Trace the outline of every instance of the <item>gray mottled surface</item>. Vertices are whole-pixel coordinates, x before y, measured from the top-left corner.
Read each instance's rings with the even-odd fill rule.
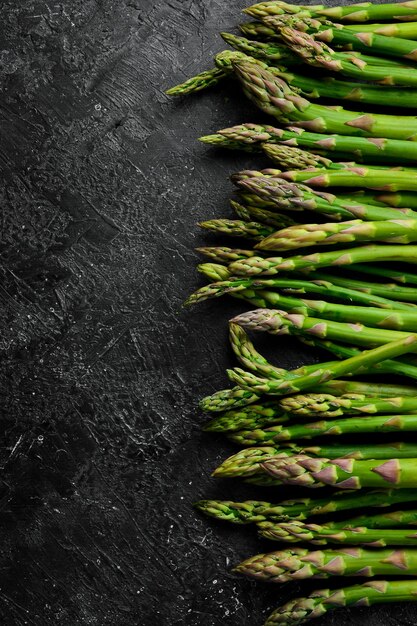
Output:
[[[228,571],[233,563],[263,547],[250,530],[225,527],[195,515],[190,503],[201,496],[252,498],[256,493],[237,484],[214,484],[209,472],[232,450],[222,440],[199,433],[203,417],[196,408],[198,398],[227,384],[223,369],[233,361],[226,347],[226,321],[240,306],[224,301],[184,313],[180,303],[201,282],[194,270],[194,246],[204,241],[194,224],[203,217],[227,214],[228,173],[253,163],[248,156],[214,153],[195,141],[198,136],[233,123],[260,119],[234,87],[181,101],[168,100],[162,90],[207,66],[209,57],[223,47],[216,33],[235,24],[244,1],[172,0],[155,3],[142,0],[3,1],[0,31],[2,92],[0,97],[1,243],[1,489],[0,622],[6,626],[147,625],[206,626],[259,624],[275,604],[300,592],[300,587],[265,588],[237,578]],[[399,608],[339,612],[320,624],[405,626],[416,622],[416,608]],[[279,361],[285,366],[299,364],[304,356],[288,343],[278,344]]]

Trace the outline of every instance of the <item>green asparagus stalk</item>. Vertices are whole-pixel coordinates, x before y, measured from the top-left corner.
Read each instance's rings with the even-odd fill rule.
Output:
[[[369,444],[357,445],[350,443],[333,443],[329,445],[310,445],[302,447],[299,443],[287,443],[271,446],[261,446],[245,448],[227,459],[214,471],[213,476],[223,478],[248,477],[263,474],[263,469],[261,465],[264,461],[294,455],[303,455],[321,457],[333,459],[338,458],[354,458],[359,460],[376,459],[391,459],[393,455],[397,458],[414,458],[417,444],[395,443]],[[359,523],[355,525],[367,525]]]
[[[232,70],[232,61],[239,60],[246,60],[251,62],[262,61],[258,65],[275,73],[275,66],[281,71],[285,71],[287,67],[300,66],[302,62],[297,54],[281,43],[274,41],[266,42],[251,40],[224,31],[221,35],[226,42],[234,48],[236,52],[224,51],[215,56],[215,61],[217,66],[225,71]],[[369,52],[364,44],[361,52],[347,52],[341,51],[340,55],[348,60],[355,58],[372,66],[402,68],[404,67],[404,60],[382,58],[378,56],[371,56],[363,53]],[[405,49],[412,43],[400,38],[400,47]],[[345,36],[349,38],[355,38],[354,34],[347,31]],[[312,89],[319,88],[319,82],[316,80]],[[358,87],[363,87],[367,94],[367,84]],[[329,97],[339,97],[337,93]],[[305,84],[299,87],[305,89]],[[328,94],[321,93],[324,97]],[[306,77],[305,82],[309,83]]]
[[[266,472],[283,483],[311,488],[329,486],[341,489],[359,489],[366,487],[415,488],[417,484],[417,459],[404,459],[394,458],[381,463],[380,460],[358,460],[350,458],[336,459],[314,458],[301,455],[263,461],[262,466]]]
[[[270,521],[281,522],[291,520],[305,520],[318,515],[326,515],[330,513],[341,511],[347,511],[369,507],[385,508],[395,504],[415,501],[415,489],[389,490],[385,489],[380,491],[363,491],[352,494],[342,491],[333,493],[330,497],[318,499],[306,498],[284,501],[276,504],[262,501],[248,501],[242,502],[207,500],[198,501],[195,505],[198,510],[216,519],[227,521],[237,524],[243,524],[258,523],[264,521]],[[389,516],[396,513],[386,513],[383,517],[389,521]],[[337,528],[339,523],[334,521],[332,527]],[[370,515],[367,519],[373,519]],[[396,517],[393,517],[393,525]]]
[[[221,130],[217,134],[204,136],[200,138],[202,142],[213,146],[237,149],[249,148],[260,149],[263,143],[282,144],[302,148],[321,153],[350,153],[353,158],[372,160],[385,158],[388,163],[408,161],[412,163],[417,162],[417,143],[393,139],[356,137],[340,135],[326,135],[306,131],[297,127],[282,129],[267,125],[261,125],[248,123]],[[369,193],[362,199],[370,205],[374,195]],[[402,206],[409,206],[410,197],[408,197]]]
[[[269,26],[276,29],[279,34],[284,26],[301,32],[314,33],[314,38],[329,44],[333,44],[345,46],[352,50],[379,55],[404,59],[413,61],[417,61],[417,51],[415,42],[411,40],[378,34],[374,32],[351,32],[342,25],[328,21],[322,21],[303,16],[282,15],[284,16],[269,16],[264,18],[264,22]]]
[[[388,528],[383,530],[361,527],[337,530],[316,524],[307,524],[297,521],[277,524],[262,521],[259,525],[261,537],[274,541],[289,543],[307,542],[317,545],[339,544],[358,545],[374,548],[380,548],[388,546],[417,546],[417,530],[401,529],[392,529]]]
[[[280,144],[270,144],[266,143],[261,146],[265,155],[281,167],[289,170],[311,168],[325,168],[332,169],[334,165],[331,160],[315,153],[311,153],[301,149]],[[341,164],[339,168],[347,167]]]
[[[302,374],[295,378],[288,378],[280,380],[264,379],[238,368],[234,370],[228,370],[229,377],[244,389],[249,387],[252,392],[259,394],[284,395],[311,388],[329,380],[369,370],[374,365],[386,359],[391,359],[416,349],[415,345],[417,337],[409,334],[407,337],[381,346],[372,350],[364,351],[359,354],[339,362],[317,365],[315,370]],[[400,331],[385,331],[392,333]]]
[[[361,186],[365,188],[389,191],[397,191],[402,190],[417,191],[417,177],[415,172],[378,169],[374,169],[362,166],[360,167],[356,166],[337,170],[324,170],[321,168],[309,171],[300,171],[296,170],[282,173],[281,177],[292,182],[300,182],[315,187],[327,187],[331,186],[344,187],[356,187]]]
[[[403,340],[410,336],[408,332],[368,327],[361,324],[354,324],[332,321],[324,321],[318,318],[286,313],[279,310],[263,309],[249,311],[239,315],[231,321],[248,330],[263,332],[279,335],[291,334],[313,336],[313,338],[325,338],[336,342],[341,341],[346,343],[368,347],[378,345],[383,345],[390,341]],[[415,346],[411,346],[410,352],[415,351]]]
[[[258,40],[268,40],[272,39],[279,40],[279,36],[276,31],[272,28],[261,22],[253,21],[239,24],[239,29],[242,34],[246,37]]]
[[[217,219],[213,219],[198,223],[199,226],[207,230],[220,234],[222,234],[234,237],[240,237],[250,239],[256,241],[260,241],[267,237],[275,232],[274,228],[261,223],[252,221],[248,222],[241,220]]]
[[[343,193],[338,193],[338,196],[343,200],[349,200],[357,202],[359,200],[366,202],[368,204],[372,204],[376,206],[389,206],[395,208],[400,208],[405,207],[413,209],[417,209],[417,194],[412,192],[392,193],[375,194],[372,192],[366,190],[352,191],[354,190]]]
[[[215,432],[228,433],[245,429],[252,430],[257,428],[285,422],[288,418],[280,409],[275,402],[265,401],[261,404],[251,404],[251,405],[223,413],[217,416],[204,425],[203,430],[207,432]]]
[[[387,373],[405,376],[413,379],[417,379],[417,368],[414,362],[409,364],[408,357],[400,357],[399,359],[387,360],[374,365],[372,369],[367,372],[368,374]],[[329,351],[340,359],[348,358],[360,354],[360,350],[346,345],[338,344],[334,342],[316,338],[308,337],[305,335],[300,335],[299,337],[303,343]],[[248,384],[249,389],[253,383],[256,385],[260,382],[255,379]]]
[[[417,263],[417,246],[385,245],[370,245],[360,247],[313,254],[305,256],[299,256],[283,258],[279,257],[266,258],[258,257],[245,258],[231,263],[228,268],[232,275],[250,277],[255,275],[272,276],[282,271],[305,271],[310,272],[324,267],[347,266],[359,263],[398,261]]]
[[[199,405],[202,410],[208,412],[221,412],[246,406],[256,402],[259,400],[259,396],[253,392],[245,390],[240,387],[233,387],[235,388],[222,390],[205,397],[200,401]]]
[[[216,85],[228,75],[227,72],[217,67],[204,71],[192,77],[184,82],[173,87],[167,90],[166,94],[170,96],[180,96],[187,95],[201,91]]]
[[[305,623],[311,619],[322,617],[334,609],[351,606],[357,607],[398,602],[415,602],[417,597],[417,581],[412,580],[400,581],[375,580],[358,585],[337,589],[323,589],[313,592],[307,597],[297,598],[276,609],[268,618],[264,626],[277,626],[281,624],[287,626],[298,626]]]
[[[252,63],[242,62],[234,64],[235,73],[241,82],[245,93],[262,111],[275,117],[285,124],[291,124],[302,127],[314,132],[329,132],[343,135],[364,136],[378,138],[385,135],[389,139],[411,140],[416,137],[417,125],[416,118],[409,116],[394,116],[378,114],[374,115],[349,111],[341,107],[333,108],[311,103],[306,99],[300,96],[280,77],[275,76],[270,72]],[[379,70],[386,74],[385,68],[373,67],[372,72],[376,74]],[[402,70],[410,77],[411,70]],[[417,69],[415,83],[417,86]],[[363,75],[364,80],[370,77]],[[357,68],[359,72],[365,73]]]
[[[230,280],[226,279],[204,286],[191,295],[186,301],[186,305],[193,305],[209,299],[220,297],[227,294],[232,295],[240,294],[250,302],[259,296],[265,300],[265,307],[261,306],[258,308],[275,308],[279,306],[281,296],[270,289],[281,289],[284,293],[293,294],[298,296],[307,293],[312,293],[335,298],[342,301],[355,302],[371,307],[378,307],[382,309],[387,309],[391,312],[401,310],[413,312],[416,307],[376,296],[371,293],[366,293],[332,285],[329,281],[314,280],[310,281],[283,279],[250,279]],[[201,272],[211,279],[220,277],[217,271],[213,273],[213,264],[204,264],[199,267]],[[298,306],[302,306],[303,300],[300,300]],[[313,304],[313,308],[322,305]],[[334,309],[337,310],[337,304]]]
[[[417,509],[411,509],[409,510],[396,510],[383,513],[363,515],[346,520],[326,521],[326,527],[334,529],[350,529],[360,527],[364,527],[372,529],[397,528],[404,528],[415,527],[417,524]]]
[[[417,39],[417,22],[404,23],[397,23],[377,23],[357,25],[345,25],[344,27],[351,32],[360,33],[365,32],[369,32],[390,37],[397,37],[412,40]],[[273,29],[266,27],[266,31],[271,32]]]
[[[357,264],[354,269],[354,273],[358,272],[363,273],[369,275],[381,277],[385,279],[392,280],[399,283],[417,285],[417,275],[411,273],[384,267],[376,267]]]
[[[335,286],[354,289],[359,291],[388,299],[395,298],[399,301],[403,301],[411,303],[417,302],[417,293],[414,288],[404,287],[397,284],[369,283],[353,279],[320,272],[314,272],[314,279],[324,280],[330,282]],[[224,273],[221,278],[225,281],[227,275]],[[389,279],[389,270],[387,270],[388,276]],[[413,306],[410,303],[408,307]],[[397,302],[397,305],[401,303]]]
[[[306,548],[294,548],[278,551],[267,554],[259,554],[248,559],[234,568],[235,572],[266,582],[280,583],[311,578],[329,578],[333,576],[352,576],[371,577],[376,575],[391,576],[414,576],[417,572],[417,550],[410,548],[402,550],[394,549],[371,550],[358,547],[347,549],[320,550],[310,551]]]
[[[224,263],[229,264],[234,261],[239,260],[250,258],[256,256],[257,252],[253,250],[234,249],[226,247],[199,247],[195,250],[203,254],[217,263]]]
[[[253,430],[286,420],[280,405],[277,400],[263,400],[261,404],[252,404],[222,413],[211,420],[204,426],[204,430],[211,432],[231,432],[241,430]],[[333,396],[361,395],[371,398],[375,398],[379,402],[384,398],[408,397],[413,400],[417,393],[416,388],[412,386],[378,383],[363,382],[347,380],[334,380],[315,387],[315,393],[325,394]]]
[[[247,216],[247,221],[252,221],[254,217],[259,222],[275,228],[280,228],[284,223],[287,227],[296,223],[292,218],[287,215],[274,212],[254,206],[248,205],[243,205],[231,199],[230,204],[235,213],[243,219],[243,215]]]
[[[349,60],[345,55],[335,51],[324,43],[316,40],[312,36],[289,27],[282,27],[279,32],[282,40],[308,64],[317,68],[338,72],[342,75],[363,81],[367,80],[384,85],[398,85],[414,87],[417,83],[417,73],[413,68],[393,66],[387,67],[372,65],[367,63],[360,59],[353,57]],[[372,116],[370,116],[369,123],[372,129]],[[394,138],[408,138],[398,136]]]
[[[352,394],[348,396],[333,396],[329,394],[323,394],[312,393],[308,394],[292,396],[287,398],[283,398],[277,403],[283,413],[288,413],[292,415],[311,419],[314,416],[322,418],[332,418],[347,415],[387,414],[394,413],[417,413],[417,398],[409,397],[396,397],[379,399],[361,394]]]
[[[277,1],[275,2],[262,2],[254,5],[244,10],[244,12],[257,19],[270,15],[295,14],[299,13],[319,19],[322,17],[326,19],[335,20],[351,23],[355,23],[374,22],[378,20],[385,21],[389,20],[396,21],[410,21],[416,18],[417,12],[417,5],[416,1],[408,2],[381,4],[377,5],[370,2],[366,3],[352,4],[347,6],[329,7],[325,5],[313,5],[309,6],[297,5],[293,5]]]
[[[336,436],[350,434],[375,433],[373,432],[389,433],[401,431],[408,432],[417,432],[417,415],[413,414],[404,415],[362,416],[353,416],[343,419],[313,422],[302,424],[285,425],[280,424],[264,429],[259,429],[251,431],[239,431],[229,434],[229,439],[235,443],[245,446],[268,445],[284,441],[296,441],[300,439],[312,439],[323,436]]]
[[[374,222],[364,222],[360,220],[354,220],[338,223],[314,224],[306,224],[293,226],[274,232],[265,238],[259,238],[256,249],[272,251],[283,251],[314,246],[368,242],[375,241],[386,243],[405,244],[417,241],[417,220],[403,220],[399,219]]]
[[[345,24],[343,28],[356,33],[369,32],[390,37],[397,37],[405,39],[413,40],[417,39],[417,22],[410,22],[406,23],[376,23],[356,25],[357,24]],[[239,24],[239,29],[245,36],[256,39],[279,39],[279,33],[274,29],[261,22],[249,22],[247,23]],[[382,64],[385,59],[381,59]]]
[[[347,200],[342,200],[332,194],[324,193],[319,190],[314,190],[304,184],[287,181],[282,177],[258,175],[250,176],[256,172],[245,171],[232,176],[233,180],[239,187],[271,202],[278,208],[291,211],[304,210],[309,210],[326,216],[333,220],[338,221],[355,218],[367,221],[381,221],[408,217],[412,219],[416,218],[416,213],[409,209],[395,209],[359,203]],[[301,176],[309,177],[306,172],[299,172]],[[256,173],[263,175],[263,171]],[[290,172],[293,177],[295,172]]]

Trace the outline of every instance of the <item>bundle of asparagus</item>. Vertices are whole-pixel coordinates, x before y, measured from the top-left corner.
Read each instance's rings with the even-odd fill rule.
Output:
[[[287,543],[307,542],[325,547],[315,552],[298,547],[252,557],[239,564],[234,570],[262,581],[283,582],[307,578],[354,575],[367,577],[416,575],[417,510],[394,507],[414,503],[417,484],[417,444],[414,440],[396,441],[399,432],[417,433],[417,309],[417,273],[407,266],[417,264],[417,117],[397,112],[414,108],[417,101],[417,3],[297,6],[274,0],[254,5],[244,10],[254,21],[238,25],[242,35],[222,33],[223,40],[233,48],[216,54],[211,68],[168,90],[168,95],[187,95],[234,79],[257,109],[276,119],[280,126],[248,122],[199,138],[206,145],[244,151],[270,159],[272,168],[246,170],[232,175],[236,195],[230,202],[235,215],[205,220],[199,226],[218,235],[246,240],[245,247],[210,246],[197,249],[209,260],[197,268],[209,282],[187,298],[188,305],[229,294],[252,308],[230,320],[230,344],[240,366],[226,372],[234,386],[203,398],[201,408],[212,415],[203,430],[223,434],[242,448],[214,469],[214,478],[241,478],[255,489],[284,487],[333,488],[332,496],[277,502],[200,500],[195,507],[209,516],[237,524],[255,524],[262,538]],[[323,589],[275,609],[265,624],[302,624],[337,607],[415,600],[415,582],[387,579],[332,591]],[[268,361],[255,347],[246,331],[294,336],[303,343],[329,352],[331,360],[287,370]],[[349,510],[386,507],[386,513],[369,512],[348,518]],[[373,378],[387,373],[409,379],[390,383]],[[348,102],[361,102],[361,112]],[[356,379],[359,374],[373,380]]]

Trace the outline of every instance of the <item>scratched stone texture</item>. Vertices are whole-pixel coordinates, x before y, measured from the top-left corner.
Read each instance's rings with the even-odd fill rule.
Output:
[[[224,369],[234,363],[227,346],[226,321],[242,307],[229,301],[215,302],[189,312],[182,309],[184,298],[202,282],[195,271],[194,246],[214,239],[200,234],[195,222],[210,216],[228,215],[229,173],[254,164],[253,156],[216,152],[195,141],[198,136],[235,123],[263,119],[242,98],[236,85],[175,102],[163,94],[165,88],[209,66],[212,55],[223,48],[218,32],[234,27],[245,0],[162,0],[158,3],[141,0],[3,1],[0,34],[2,91],[0,96],[1,242],[1,411],[0,622],[5,626],[258,625],[273,607],[309,586],[264,587],[238,578],[229,571],[236,562],[268,547],[256,539],[253,529],[228,527],[197,516],[190,505],[200,497],[259,498],[259,493],[238,483],[214,484],[210,471],[234,449],[222,440],[199,432],[204,419],[197,408],[197,398],[227,385]],[[398,605],[390,609],[344,611],[320,620],[320,624],[403,626],[416,623],[417,609]],[[316,356],[282,341],[276,351],[280,364],[289,368]],[[278,497],[265,491],[263,499]]]

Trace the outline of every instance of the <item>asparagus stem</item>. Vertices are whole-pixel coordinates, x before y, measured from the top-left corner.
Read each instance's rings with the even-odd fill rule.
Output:
[[[280,335],[287,334],[293,334],[310,335],[314,338],[325,339],[332,341],[340,341],[351,344],[367,347],[386,344],[390,341],[405,340],[412,335],[407,332],[377,328],[371,328],[361,324],[351,324],[333,321],[324,321],[318,318],[286,313],[279,310],[259,309],[254,311],[249,311],[235,317],[232,321],[246,329]],[[415,346],[411,345],[409,352],[415,351]]]
[[[199,138],[204,143],[220,147],[235,149],[261,149],[262,144],[282,144],[307,149],[314,152],[329,154],[336,153],[350,154],[356,159],[364,159],[373,160],[385,158],[388,163],[392,161],[401,163],[405,161],[417,162],[417,143],[393,139],[379,138],[373,139],[340,135],[329,135],[310,132],[297,127],[282,129],[267,125],[247,123],[218,131],[216,135],[209,135]],[[368,198],[372,199],[374,195],[368,194]]]
[[[261,223],[252,221],[248,222],[241,220],[217,219],[203,221],[199,223],[199,226],[216,233],[224,234],[229,236],[246,238],[256,241],[260,241],[267,237],[275,232],[274,228]]]
[[[410,548],[399,550],[386,549],[374,550],[357,547],[349,550],[343,549],[330,549],[310,551],[305,548],[293,548],[265,554],[258,554],[239,564],[233,571],[266,582],[281,583],[293,580],[302,580],[310,578],[329,578],[333,576],[350,576],[371,577],[375,575],[390,576],[413,576],[417,571],[417,550]]]
[[[283,458],[266,460],[262,464],[263,469],[275,479],[279,480],[284,484],[296,485],[311,488],[317,488],[329,486],[341,489],[359,489],[366,487],[415,488],[417,484],[417,459],[407,459],[393,458],[382,463],[378,460],[334,459],[318,458],[299,455]]]
[[[417,413],[417,398],[400,396],[380,399],[362,394],[357,394],[346,396],[333,396],[329,394],[325,394],[309,393],[310,394],[292,396],[287,398],[281,399],[277,404],[281,409],[282,413],[288,413],[295,416],[309,418],[315,417],[326,418],[332,418],[347,415],[356,415],[406,413]]]
[[[417,85],[417,72],[413,68],[393,66],[387,67],[372,65],[353,57],[349,59],[340,52],[336,52],[326,44],[317,40],[307,33],[288,27],[282,27],[280,31],[280,36],[290,49],[297,53],[308,64],[314,67],[338,72],[347,77],[374,82],[384,85],[394,85],[413,86]],[[369,121],[372,125],[372,115]]]
[[[231,263],[228,268],[232,275],[249,277],[255,275],[272,276],[282,271],[312,271],[324,267],[352,265],[358,263],[397,261],[412,263],[417,263],[417,246],[385,245],[370,245],[366,246],[308,255],[284,258],[278,257],[269,258],[255,257],[242,259]]]
[[[412,580],[402,581],[376,580],[353,586],[336,589],[323,589],[313,592],[307,597],[294,599],[274,611],[266,621],[264,626],[277,626],[281,624],[287,626],[298,626],[305,623],[311,619],[322,617],[330,611],[339,608],[349,606],[369,606],[394,602],[412,602],[417,600],[417,581]]]
[[[316,385],[347,374],[352,375],[358,372],[372,368],[376,364],[386,359],[390,359],[415,349],[417,337],[413,335],[407,335],[407,337],[381,346],[372,350],[364,351],[341,362],[321,364],[317,365],[315,370],[291,379],[276,380],[259,378],[250,373],[238,368],[228,372],[230,378],[244,388],[250,387],[251,391],[260,394],[265,393],[271,395],[285,395],[310,388]],[[400,331],[385,331],[392,333]]]
[[[172,96],[182,96],[201,91],[217,84],[227,76],[228,73],[216,67],[209,70],[204,71],[192,77],[184,82],[173,87],[167,90],[165,94]]]
[[[247,477],[264,473],[261,464],[265,461],[293,455],[306,455],[333,459],[337,458],[374,459],[391,459],[393,455],[397,458],[411,458],[415,455],[417,444],[398,443],[366,444],[358,446],[352,443],[333,443],[329,445],[322,444],[312,445],[289,443],[283,442],[276,445],[250,447],[242,450],[228,458],[214,471],[213,476],[221,478]]]
[[[371,293],[366,293],[332,285],[331,281],[312,280],[312,281],[284,279],[255,279],[223,280],[204,286],[191,295],[186,301],[187,305],[197,304],[209,299],[220,297],[224,295],[241,295],[246,299],[253,302],[258,295],[265,300],[265,307],[260,306],[259,308],[276,308],[283,296],[271,290],[280,289],[285,293],[297,295],[302,295],[306,293],[312,293],[334,298],[343,301],[354,302],[372,307],[379,307],[382,313],[385,308],[391,312],[403,310],[412,313],[415,309],[414,305],[405,304],[377,296],[372,294],[372,287],[369,288]],[[216,269],[214,274],[212,264],[205,264],[200,266],[200,271],[211,279],[220,277]],[[298,306],[302,307],[303,300],[298,300]],[[336,311],[339,305],[334,305]]]
[[[315,246],[369,242],[374,241],[386,243],[401,243],[406,244],[417,241],[417,220],[389,220],[374,222],[364,222],[360,220],[352,220],[345,222],[335,223],[295,225],[274,232],[266,237],[258,239],[257,249],[272,251],[282,251]]]
[[[417,12],[417,5],[416,1],[408,2],[381,4],[377,5],[370,2],[365,3],[351,4],[347,6],[328,7],[325,5],[316,5],[306,6],[289,4],[285,2],[276,1],[272,2],[268,1],[255,4],[243,11],[257,19],[270,15],[295,14],[299,13],[320,19],[322,17],[332,20],[336,20],[351,23],[357,23],[372,22],[378,20],[385,21],[389,20],[402,21],[409,21],[416,18]]]
[[[407,217],[414,219],[417,214],[410,209],[395,209],[382,206],[371,205],[340,199],[332,194],[312,189],[305,184],[288,181],[280,176],[265,175],[265,171],[245,171],[234,175],[233,180],[239,188],[261,197],[281,209],[292,211],[307,209],[326,216],[336,221],[355,218],[367,221],[375,221],[397,219]],[[304,176],[314,178],[309,172],[299,172],[300,177]],[[295,171],[290,174],[295,177]],[[286,173],[287,178],[291,175]]]
[[[417,177],[415,172],[409,171],[400,171],[384,169],[373,169],[369,167],[362,166],[360,167],[347,167],[343,169],[335,170],[324,170],[321,168],[315,170],[282,172],[281,177],[292,182],[299,182],[316,187],[327,187],[331,186],[344,187],[356,187],[361,186],[365,188],[374,189],[392,192],[402,190],[417,191]],[[386,180],[389,174],[389,181]]]
[[[285,523],[276,524],[269,522],[263,522],[259,523],[260,536],[270,540],[291,543],[307,542],[317,545],[339,544],[360,545],[367,547],[378,548],[389,546],[417,546],[417,535],[416,530],[387,528],[382,530],[376,529],[370,529],[363,526],[349,529],[334,529],[321,525],[294,521]]]
[[[391,490],[385,489],[378,491],[370,491],[364,490],[353,494],[341,491],[324,498],[302,498],[275,503],[256,501],[237,502],[227,501],[205,500],[200,501],[195,504],[196,508],[206,514],[217,519],[228,521],[237,524],[245,524],[269,521],[305,520],[318,515],[323,515],[340,511],[347,511],[369,507],[385,508],[395,504],[415,501],[415,490],[411,489]],[[387,517],[391,514],[387,513]]]
[[[269,26],[276,29],[279,34],[284,26],[300,32],[313,33],[314,38],[327,44],[334,44],[344,46],[356,51],[391,57],[401,58],[406,61],[415,61],[417,57],[417,48],[414,41],[396,37],[383,35],[370,31],[357,33],[349,31],[343,25],[324,20],[319,20],[305,16],[281,15],[283,16],[269,16],[264,18],[264,22]]]
[[[411,140],[416,136],[417,128],[417,119],[411,116],[399,116],[376,114],[366,114],[347,110],[341,107],[333,108],[313,103],[297,94],[283,78],[277,76],[253,63],[245,62],[234,62],[235,73],[242,84],[245,93],[261,110],[275,117],[284,123],[302,127],[314,132],[327,132],[345,135],[376,137],[385,137],[393,139]],[[392,72],[404,72],[411,83],[415,71],[415,85],[417,85],[417,70],[391,68]],[[380,73],[386,77],[388,70],[384,68],[365,66],[370,68],[369,73]],[[363,79],[368,79],[364,72],[352,63],[352,67],[356,67],[355,76],[359,73],[363,74]],[[350,65],[344,60],[344,65]],[[305,37],[309,35],[299,34]]]
[[[249,446],[277,443],[283,441],[296,441],[300,439],[312,439],[323,436],[336,436],[350,434],[356,435],[364,433],[372,433],[376,432],[387,433],[402,431],[407,432],[417,432],[417,415],[407,414],[405,415],[362,416],[357,417],[352,416],[346,419],[312,422],[304,424],[284,425],[275,425],[265,429],[259,429],[251,431],[240,431],[229,434],[229,439],[240,445]]]

